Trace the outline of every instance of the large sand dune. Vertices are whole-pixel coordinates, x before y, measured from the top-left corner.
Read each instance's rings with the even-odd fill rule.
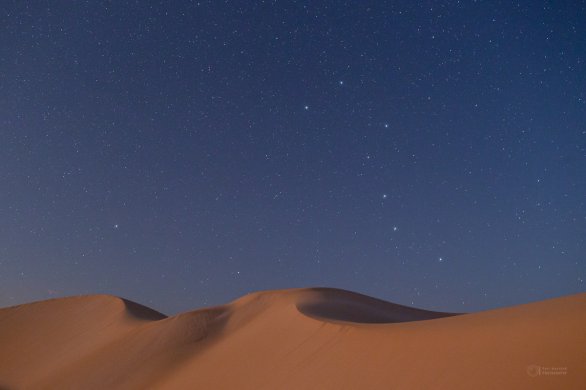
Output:
[[[471,314],[456,315],[413,309],[342,290],[316,288],[253,293],[224,306],[193,311],[169,317],[135,303],[111,296],[101,295],[56,299],[0,309],[0,389],[95,389],[138,388],[211,389],[586,389],[586,293],[529,304]]]

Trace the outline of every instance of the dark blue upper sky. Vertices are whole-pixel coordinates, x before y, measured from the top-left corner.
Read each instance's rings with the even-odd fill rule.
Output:
[[[4,1],[0,14],[0,306],[59,296],[100,292],[124,296],[169,313],[228,301],[253,290],[320,285],[349,289],[399,303],[440,310],[472,311],[586,291],[586,6],[584,1],[193,1],[24,2]]]

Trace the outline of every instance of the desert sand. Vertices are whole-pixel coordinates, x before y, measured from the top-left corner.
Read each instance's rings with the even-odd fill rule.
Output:
[[[114,296],[98,295],[55,299],[0,309],[0,389],[392,389],[586,389],[586,293],[506,308],[461,315],[425,311],[394,304],[343,290],[311,288],[252,293],[226,305],[198,310],[169,317],[143,306]]]

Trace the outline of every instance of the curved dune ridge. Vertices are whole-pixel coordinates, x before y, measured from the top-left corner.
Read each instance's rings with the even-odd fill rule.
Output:
[[[303,314],[326,321],[337,321],[359,323],[393,323],[426,320],[451,316],[457,314],[428,311],[395,304],[360,294],[343,290],[327,288],[316,288],[300,292],[297,298],[297,308]]]
[[[131,301],[107,295],[83,296],[50,300],[0,309],[0,389],[78,388],[83,389],[183,389],[190,388],[223,389],[395,389],[433,388],[438,389],[549,389],[586,389],[586,293],[534,303],[470,314],[439,313],[399,305],[343,290],[318,288],[252,293],[225,305],[188,312],[170,317]]]

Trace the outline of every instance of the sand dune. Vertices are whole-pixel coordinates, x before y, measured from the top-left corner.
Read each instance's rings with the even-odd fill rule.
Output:
[[[247,295],[227,305],[193,311],[169,317],[141,305],[112,296],[100,295],[57,299],[0,309],[0,389],[114,389],[118,388],[181,389],[586,389],[586,293],[529,304],[471,314],[458,315],[413,309],[342,290],[316,288],[263,292]]]

